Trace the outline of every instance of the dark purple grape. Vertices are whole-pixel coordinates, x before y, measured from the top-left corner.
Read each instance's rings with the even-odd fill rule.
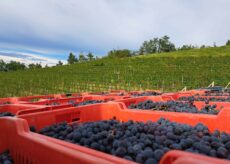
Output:
[[[230,135],[226,133],[215,130],[212,134],[206,126],[200,123],[194,126],[172,122],[162,118],[155,122],[148,121],[147,123],[131,121],[125,122],[119,122],[116,120],[105,120],[101,121],[69,124],[65,122],[46,127],[40,130],[39,133],[72,143],[84,146],[123,158],[129,160],[140,163],[158,163],[164,154],[171,150],[180,150],[195,153],[197,153],[219,158],[230,159]]]
[[[3,164],[13,164],[13,160],[11,155],[10,154],[8,150],[7,150],[2,153],[0,153],[0,163]]]
[[[0,117],[12,116],[16,116],[15,115],[9,112],[0,112]]]

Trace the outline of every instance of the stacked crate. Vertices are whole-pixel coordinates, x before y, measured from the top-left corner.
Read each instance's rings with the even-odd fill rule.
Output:
[[[109,140],[112,134],[113,142],[118,127],[125,128],[124,135],[133,138],[129,128],[138,125],[142,130],[139,140],[143,137],[154,137],[147,144],[154,145],[154,142],[163,134],[155,134],[160,132],[160,130],[144,131],[154,125],[162,129],[167,125],[195,128],[207,127],[206,133],[212,134],[217,132],[221,135],[230,134],[230,102],[228,102],[228,92],[214,95],[206,90],[193,90],[184,92],[168,93],[161,93],[158,91],[148,91],[142,92],[138,91],[128,92],[122,90],[99,93],[66,94],[39,96],[8,98],[0,99],[0,113],[8,113],[12,114],[0,117],[0,153],[8,150],[12,159],[13,163],[78,163],[150,163],[173,164],[188,163],[192,164],[201,163],[208,164],[215,163],[230,164],[229,158],[230,151],[221,156],[219,147],[215,158],[213,154],[184,151],[184,148],[178,148],[178,143],[171,143],[170,150],[158,151],[162,155],[157,156],[157,149],[159,150],[160,143],[156,149],[154,146],[144,146],[150,148],[154,152],[147,157],[140,155],[149,152],[147,149],[140,150],[139,154],[133,154],[131,158],[126,154],[132,154],[128,150],[128,146],[124,141],[123,146],[120,142],[121,152],[113,152],[102,146],[98,148],[95,145],[87,146],[87,139],[92,136],[81,133],[81,137],[77,139],[70,135],[67,138],[68,129],[57,131],[63,134],[64,137],[53,134],[52,129],[58,128],[69,127],[69,132],[73,133],[70,128],[76,126],[76,128],[93,126],[94,125],[107,124],[114,121],[113,130],[102,132],[106,134],[104,138]],[[209,107],[206,113],[199,112],[202,110],[209,106],[215,105],[215,109],[216,113],[209,112]],[[227,140],[220,143],[220,147],[224,147],[228,150]],[[183,104],[193,107],[193,113],[183,107]],[[205,134],[198,132],[200,139]],[[173,110],[174,104],[178,104],[177,109]],[[181,138],[178,134],[178,142],[181,142]],[[218,135],[217,140],[222,138]],[[128,145],[131,147],[136,145]],[[217,102],[212,100],[219,100]]]

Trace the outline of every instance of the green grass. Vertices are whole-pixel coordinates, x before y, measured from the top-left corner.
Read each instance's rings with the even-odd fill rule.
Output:
[[[0,97],[18,96],[42,94],[57,93],[92,91],[101,91],[111,89],[124,89],[128,90],[145,89],[160,89],[166,91],[175,91],[181,89],[185,86],[189,88],[197,88],[206,86],[213,81],[219,85],[226,85],[230,80],[230,47],[218,47],[214,48],[197,49],[193,50],[158,54],[154,54],[129,58],[117,59],[112,59],[106,58],[91,62],[48,68],[34,70],[16,71],[14,72],[0,73]]]

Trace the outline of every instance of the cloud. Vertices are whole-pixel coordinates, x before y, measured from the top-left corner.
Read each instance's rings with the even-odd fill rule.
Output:
[[[59,60],[51,58],[45,57],[44,56],[46,55],[38,55],[37,56],[38,52],[32,52],[32,50],[29,54],[29,52],[21,52],[17,51],[7,50],[0,49],[0,59],[1,59],[6,62],[15,61],[19,62],[24,63],[27,65],[32,63],[37,64],[35,63],[39,63],[44,67],[45,65],[52,66],[53,66],[57,64]],[[60,60],[64,63],[66,63],[66,61],[62,60]]]
[[[163,0],[98,0],[96,1],[88,0],[21,0],[9,0],[0,2],[0,47],[5,48],[17,48],[32,49],[36,51],[40,51],[53,54],[58,54],[62,58],[66,58],[68,53],[72,51],[77,53],[81,51],[86,52],[92,51],[97,54],[104,55],[108,51],[114,48],[121,48],[138,49],[142,42],[151,38],[165,35],[169,35],[174,43],[179,47],[183,44],[212,45],[214,41],[219,45],[224,44],[230,35],[230,21],[229,21],[230,12],[229,8],[230,4],[230,0]]]

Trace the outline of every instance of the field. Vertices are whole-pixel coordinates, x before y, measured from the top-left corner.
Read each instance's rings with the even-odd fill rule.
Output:
[[[197,88],[206,86],[213,81],[218,85],[226,85],[230,80],[230,46],[226,47],[220,47],[200,49],[161,54],[154,54],[129,58],[117,59],[111,59],[107,58],[101,59],[95,61],[55,67],[49,68],[20,71],[10,72],[0,72],[0,97],[18,96],[42,94],[74,92],[93,91],[102,91],[110,89],[142,90],[149,89],[160,89],[164,91],[174,91],[179,90],[186,86],[189,88]]]

